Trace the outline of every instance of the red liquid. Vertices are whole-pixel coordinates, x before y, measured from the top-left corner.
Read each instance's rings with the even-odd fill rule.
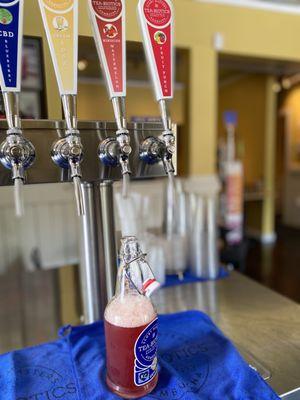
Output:
[[[141,333],[149,324],[144,325],[136,328],[128,328],[120,327],[111,324],[105,320],[106,355],[107,357],[107,383],[111,391],[124,398],[132,399],[144,396],[151,392],[156,386],[158,378],[157,373],[152,380],[143,386],[136,386],[134,382],[134,361],[135,363],[134,347],[137,339]]]

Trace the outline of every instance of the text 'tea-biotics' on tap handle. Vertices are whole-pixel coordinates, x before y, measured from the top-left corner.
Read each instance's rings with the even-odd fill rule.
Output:
[[[127,127],[125,107],[126,87],[126,43],[125,20],[125,0],[110,0],[104,1],[88,0],[88,4],[89,14],[93,30],[95,42],[103,73],[105,79],[109,97],[112,102],[116,124],[117,124],[116,138],[108,140],[100,144],[98,152],[100,159],[104,164],[113,166],[120,165],[121,167],[123,176],[130,174],[129,158],[131,151],[129,132]],[[110,150],[113,145],[113,139],[117,142],[118,151],[112,158]]]
[[[162,139],[165,145],[165,149],[162,157],[167,174],[174,174],[174,168],[172,162],[172,157],[175,151],[175,139],[171,127],[171,121],[167,106],[167,101],[173,98],[174,82],[174,65],[173,46],[174,14],[172,2],[169,0],[139,0],[138,7],[138,17],[140,24],[147,63],[148,64],[152,80],[156,99],[159,105],[163,126]],[[147,144],[148,143],[144,143],[144,148]],[[150,148],[147,152],[151,152]]]

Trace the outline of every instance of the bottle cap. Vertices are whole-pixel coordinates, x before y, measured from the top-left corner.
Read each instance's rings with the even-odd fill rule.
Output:
[[[142,290],[144,295],[149,298],[160,286],[160,283],[154,279],[152,278],[153,279],[148,279],[143,283]]]

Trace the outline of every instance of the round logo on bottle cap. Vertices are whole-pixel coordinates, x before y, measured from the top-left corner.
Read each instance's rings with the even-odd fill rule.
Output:
[[[9,25],[13,20],[13,16],[9,10],[2,8],[0,8],[0,23],[4,25]]]
[[[94,10],[99,17],[108,20],[113,20],[115,19],[121,14],[123,6],[121,0],[92,0],[92,5]]]
[[[172,16],[172,12],[170,7],[168,3],[164,0],[146,0],[144,4],[144,13],[147,20],[147,21],[156,26],[163,26],[167,25],[170,21]]]
[[[46,6],[53,10],[58,11],[67,11],[70,7],[74,5],[74,0],[43,0],[45,6]]]

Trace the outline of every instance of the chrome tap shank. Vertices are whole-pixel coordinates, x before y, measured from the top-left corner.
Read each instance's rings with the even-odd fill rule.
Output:
[[[102,142],[99,147],[98,152],[99,157],[102,162],[106,165],[113,166],[121,166],[122,175],[131,174],[130,166],[129,161],[129,157],[132,151],[131,147],[130,142],[129,132],[127,128],[127,124],[125,106],[125,97],[113,97],[111,101],[112,101],[115,119],[117,125],[116,138],[109,138]]]
[[[70,170],[70,175],[74,184],[76,204],[77,204],[78,215],[80,216],[84,214],[84,207],[81,183],[82,173],[80,165],[83,159],[83,147],[81,142],[80,133],[78,129],[77,108],[77,95],[66,94],[61,96],[64,111],[66,126],[66,133],[65,137],[58,140],[53,144],[51,154],[53,160],[59,167]]]
[[[160,138],[150,137],[146,138],[142,144],[140,150],[140,159],[149,164],[153,164],[161,160],[163,162],[165,170],[168,175],[174,174],[175,170],[173,163],[172,158],[176,150],[176,144],[174,135],[172,129],[171,119],[170,119],[166,101],[160,99],[159,104],[163,126],[163,130],[162,134]]]
[[[15,188],[15,194],[14,196],[15,200],[16,216],[22,216],[24,208],[23,204],[21,187],[25,179],[25,170],[31,166],[35,159],[35,149],[32,143],[23,136],[21,126],[21,122],[19,106],[19,92],[3,92],[3,96],[8,126],[6,139],[0,146],[0,161],[4,167],[11,170]]]

